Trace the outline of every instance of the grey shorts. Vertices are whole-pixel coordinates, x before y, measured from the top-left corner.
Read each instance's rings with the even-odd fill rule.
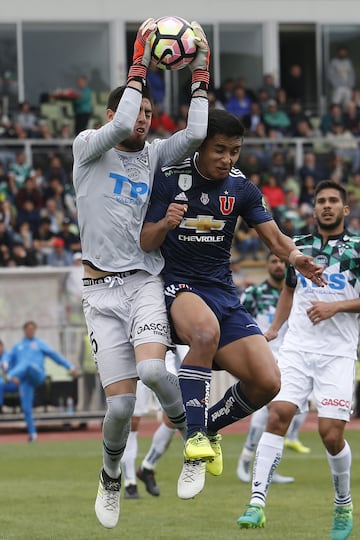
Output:
[[[122,279],[113,279],[105,283],[87,286],[83,287],[83,308],[96,365],[104,388],[110,384],[119,381],[137,377],[134,349],[139,345],[145,343],[159,343],[170,346],[170,334],[163,293],[163,284],[160,277],[151,275],[143,270]]]

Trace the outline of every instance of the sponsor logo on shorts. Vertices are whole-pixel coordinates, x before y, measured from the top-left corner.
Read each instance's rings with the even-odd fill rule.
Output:
[[[321,401],[321,405],[326,406],[333,406],[343,408],[350,409],[351,405],[349,400],[340,399],[336,398],[325,398]]]
[[[137,332],[138,336],[144,332],[151,332],[156,335],[166,336],[167,335],[169,330],[169,326],[168,324],[160,323],[148,323],[150,324],[145,324],[138,327]]]

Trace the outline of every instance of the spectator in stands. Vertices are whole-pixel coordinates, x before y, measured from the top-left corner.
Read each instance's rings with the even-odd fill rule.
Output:
[[[57,201],[53,198],[48,198],[46,201],[44,206],[41,211],[41,217],[47,216],[51,221],[51,230],[56,236],[59,232],[65,215],[64,206],[58,206]]]
[[[313,176],[309,174],[305,177],[301,187],[299,199],[299,205],[306,204],[313,206],[316,183],[314,176]]]
[[[275,175],[271,173],[267,175],[261,188],[263,194],[266,201],[267,205],[275,220],[278,220],[279,216],[279,208],[285,204],[285,195],[284,191]]]
[[[6,374],[10,366],[9,367],[7,352],[6,353],[4,342],[0,339],[0,413],[4,412],[3,411],[3,407],[5,395],[7,393],[11,393],[16,394],[18,391],[18,387],[15,383],[11,382],[5,382]]]
[[[301,185],[303,185],[306,177],[310,175],[314,178],[317,184],[321,179],[325,178],[325,174],[317,164],[316,156],[314,152],[309,151],[305,153],[304,158],[303,164],[298,170],[298,177],[299,175]]]
[[[239,254],[239,258],[241,262],[249,256],[250,256],[251,260],[258,260],[259,256],[259,251],[262,247],[262,243],[256,232],[254,228],[249,227],[244,219],[240,220],[236,230],[234,234],[233,243],[234,247]]]
[[[251,137],[256,134],[256,129],[259,123],[263,122],[263,118],[261,109],[259,104],[256,100],[251,103],[250,112],[242,117],[242,122],[247,131],[247,136]]]
[[[295,63],[290,65],[288,72],[284,77],[283,86],[287,93],[288,98],[290,101],[293,100],[299,101],[303,103],[305,98],[305,81],[302,66],[299,64]]]
[[[289,135],[294,136],[298,136],[298,126],[300,122],[305,122],[307,125],[309,130],[311,131],[311,126],[308,118],[303,109],[302,103],[298,100],[293,100],[290,104],[288,115],[291,123],[289,131]]]
[[[72,256],[71,252],[65,249],[65,244],[64,240],[60,237],[55,237],[53,241],[53,247],[49,254],[47,258],[47,265],[54,267],[66,267],[72,265]]]
[[[92,92],[88,84],[88,79],[84,74],[80,74],[77,79],[75,91],[77,95],[73,101],[73,106],[75,121],[75,126],[74,130],[76,135],[88,127],[88,123],[91,117],[93,109],[92,98]]]
[[[289,131],[291,124],[289,117],[285,111],[279,109],[276,100],[270,99],[267,105],[267,111],[263,115],[263,119],[267,130],[274,129],[279,135],[286,135]]]
[[[37,266],[38,262],[35,250],[31,248],[27,249],[21,241],[14,241],[10,254],[10,257],[13,262],[15,266],[21,266],[30,267]]]
[[[2,104],[0,102],[0,138],[12,138],[15,136],[13,123],[11,121],[10,117],[4,112]]]
[[[215,109],[213,108],[225,110],[225,108],[223,104],[217,99],[215,91],[211,90],[208,90],[208,95],[209,109]]]
[[[357,204],[360,205],[360,171],[356,171],[350,176],[349,181],[347,188],[348,196],[349,194],[350,193],[354,193],[355,199]]]
[[[31,171],[31,164],[27,162],[26,154],[23,150],[19,150],[16,154],[15,161],[9,165],[9,175],[14,181],[14,187],[16,191],[22,187],[24,183],[26,178],[30,175]]]
[[[340,45],[337,49],[336,56],[331,59],[328,70],[328,78],[331,89],[331,99],[333,103],[343,105],[352,99],[352,94],[355,84],[355,72],[353,64],[348,55],[348,50],[346,46]]]
[[[5,170],[4,164],[0,162],[0,200],[9,199],[7,198],[12,198],[11,191],[9,183],[9,179],[8,175]]]
[[[329,106],[329,110],[321,117],[320,124],[320,129],[323,135],[326,135],[331,129],[332,124],[339,122],[344,123],[344,117],[341,105],[332,102]]]
[[[37,432],[32,413],[35,391],[40,385],[44,383],[46,377],[45,364],[45,358],[48,357],[60,365],[69,370],[73,377],[77,377],[77,370],[71,363],[58,353],[53,350],[49,345],[35,336],[37,328],[35,321],[26,321],[23,326],[24,337],[12,347],[8,354],[8,360],[10,367],[7,373],[7,381],[12,382],[19,387],[21,406],[22,411],[24,414],[29,436],[29,442],[34,442],[37,438]]]
[[[10,257],[11,250],[13,245],[13,236],[10,230],[7,226],[3,218],[0,215],[0,266],[3,267],[7,265],[7,261]]]
[[[64,186],[59,178],[53,177],[49,182],[48,186],[43,190],[43,200],[45,204],[49,199],[53,199],[55,201],[56,207],[58,210],[65,214],[66,212],[65,191]]]
[[[350,130],[354,134],[358,133],[360,117],[360,111],[356,104],[353,100],[346,103],[344,107],[344,120],[345,128]]]
[[[32,199],[28,199],[23,202],[22,207],[17,209],[16,227],[20,227],[23,222],[27,222],[29,225],[33,234],[38,230],[40,223],[40,210],[36,208],[34,203]]]
[[[44,181],[46,185],[49,185],[50,181],[53,177],[59,178],[64,186],[70,183],[69,176],[66,171],[62,160],[59,155],[56,155],[51,158],[49,165],[44,169]]]
[[[278,151],[274,151],[271,156],[270,164],[268,164],[267,171],[270,174],[276,177],[278,181],[280,186],[283,186],[288,176],[284,152]]]
[[[0,220],[2,220],[5,222],[6,226],[12,229],[15,227],[16,223],[16,209],[8,198],[4,200],[0,201]]]
[[[15,196],[15,205],[18,210],[22,209],[25,202],[29,200],[32,201],[36,210],[40,210],[43,204],[42,196],[40,191],[37,186],[35,176],[31,174],[31,175],[26,178],[22,187],[18,191]]]
[[[329,158],[329,165],[325,177],[330,179],[341,184],[346,185],[348,181],[350,171],[349,170],[349,165],[344,159],[341,155],[335,152],[331,152]]]
[[[258,90],[257,97],[257,102],[259,103],[262,114],[264,114],[268,109],[269,96],[267,91],[265,88],[261,88]]]
[[[285,88],[279,87],[276,92],[276,99],[278,110],[284,111],[287,115],[288,114],[290,109],[290,106]]]
[[[15,121],[14,119],[15,126],[15,130],[20,128],[25,131],[27,138],[35,138],[39,137],[40,130],[39,129],[39,120],[38,118],[31,109],[30,103],[27,101],[19,103],[18,112],[15,116]]]
[[[340,121],[332,123],[331,129],[325,136],[326,140],[330,147],[337,155],[342,157],[349,164],[349,168],[353,172],[360,170],[360,156],[357,139],[351,132],[351,131],[345,128],[343,122]]]
[[[33,233],[30,226],[29,222],[24,221],[17,226],[13,232],[13,236],[14,242],[20,243],[28,250],[34,249],[33,242]]]
[[[69,217],[65,217],[62,223],[62,227],[58,237],[64,240],[64,245],[66,250],[72,253],[81,251],[81,245],[77,227],[76,225],[72,223],[71,219]],[[74,230],[78,232],[75,234]]]
[[[33,239],[33,243],[36,250],[39,263],[44,265],[47,264],[47,258],[50,252],[52,251],[55,235],[51,230],[51,220],[46,216],[40,219],[40,224],[38,230],[34,232]]]
[[[226,104],[231,97],[232,97],[235,85],[235,80],[232,78],[227,78],[222,82],[220,88],[216,89],[215,90],[216,97],[222,104],[224,108]]]
[[[271,73],[267,73],[263,75],[263,83],[260,90],[265,90],[267,94],[269,100],[276,100],[276,95],[278,88],[278,87],[275,82],[274,77]]]
[[[250,113],[251,107],[251,100],[246,93],[246,91],[241,85],[236,85],[234,89],[233,94],[228,100],[225,105],[225,109],[229,112],[240,118],[242,118]]]
[[[350,210],[346,220],[350,221],[353,218],[359,218],[360,220],[360,205],[357,201],[354,192],[352,192],[352,191],[348,193],[348,205]]]

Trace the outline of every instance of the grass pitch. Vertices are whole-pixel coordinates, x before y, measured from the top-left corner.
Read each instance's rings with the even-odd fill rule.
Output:
[[[300,455],[286,449],[278,472],[296,477],[295,484],[271,486],[266,511],[267,523],[263,530],[240,530],[236,523],[237,517],[242,513],[249,498],[250,486],[241,483],[236,476],[236,465],[245,435],[225,435],[223,439],[224,474],[216,478],[208,475],[204,491],[195,500],[185,501],[179,500],[176,495],[177,478],[182,465],[180,437],[176,437],[158,467],[157,477],[161,492],[160,498],[152,497],[146,493],[143,484],[139,482],[140,500],[122,500],[120,521],[117,527],[111,530],[103,529],[98,523],[93,510],[101,458],[101,441],[71,441],[71,434],[66,442],[44,442],[1,445],[0,540],[95,540],[110,539],[133,540],[243,540],[327,540],[330,536],[333,506],[333,490],[325,452],[316,433],[302,433],[302,441],[313,449],[310,455]],[[352,492],[355,511],[353,538],[360,538],[360,524],[358,518],[360,504],[360,432],[348,431],[347,438],[353,451]],[[139,438],[139,455],[143,456],[148,448],[150,438]]]

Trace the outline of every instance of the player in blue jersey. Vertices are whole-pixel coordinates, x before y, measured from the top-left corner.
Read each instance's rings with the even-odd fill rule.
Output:
[[[234,166],[238,160],[243,141],[244,127],[238,118],[223,110],[210,110],[207,137],[194,156],[183,165],[165,168],[156,178],[149,209],[141,236],[141,245],[146,252],[160,247],[165,260],[163,275],[166,299],[175,341],[190,346],[178,374],[187,418],[188,430],[184,453],[184,466],[178,482],[178,496],[185,499],[193,497],[203,489],[206,469],[217,476],[223,472],[219,430],[237,420],[249,415],[272,399],[280,389],[280,374],[270,348],[258,325],[242,306],[237,295],[230,268],[230,250],[237,219],[241,216],[255,229],[268,247],[282,259],[289,260],[309,278],[322,285],[322,267],[313,263],[312,258],[302,255],[291,240],[281,232],[266,209],[260,191]],[[225,370],[241,380],[229,389],[221,400],[208,411],[208,404],[212,368]]]
[[[160,274],[164,261],[158,252],[145,253],[140,246],[140,232],[147,209],[156,168],[182,159],[191,154],[206,136],[208,113],[207,91],[209,80],[209,49],[205,35],[199,23],[191,23],[196,36],[197,54],[189,66],[191,73],[191,99],[186,128],[165,139],[146,140],[151,125],[152,103],[145,82],[151,55],[150,40],[157,27],[154,19],[148,19],[139,28],[134,46],[133,63],[129,70],[127,84],[112,91],[108,98],[107,123],[98,129],[85,130],[76,137],[73,144],[74,164],[73,170],[84,270],[83,308],[97,366],[106,397],[107,409],[103,424],[103,459],[95,505],[96,517],[105,528],[114,528],[118,522],[120,507],[121,460],[128,437],[135,401],[136,382],[138,378],[154,391],[172,423],[186,435],[186,419],[177,377],[165,369],[165,355],[169,342],[169,329]]]
[[[44,383],[46,377],[45,364],[45,358],[49,357],[58,364],[69,370],[71,374],[75,377],[77,376],[77,370],[71,363],[58,353],[49,347],[49,345],[35,336],[37,325],[32,321],[28,321],[23,324],[24,338],[14,345],[8,353],[6,358],[9,367],[6,376],[7,381],[11,382],[19,387],[21,409],[24,414],[30,442],[37,440],[37,433],[32,412],[35,391],[37,387]]]
[[[296,238],[295,243],[304,255],[312,256],[322,266],[328,283],[321,289],[290,267],[288,273],[285,286],[280,296],[273,322],[266,334],[268,339],[275,338],[284,321],[288,319],[288,328],[278,355],[282,383],[281,390],[269,406],[269,416],[266,428],[259,442],[255,459],[251,499],[246,511],[238,520],[240,528],[254,528],[263,527],[265,523],[264,507],[272,476],[281,459],[286,431],[295,413],[307,409],[309,396],[313,391],[318,413],[318,426],[330,468],[335,492],[335,506],[331,540],[346,540],[352,532],[352,502],[350,488],[351,449],[344,437],[345,425],[350,419],[355,366],[359,334],[360,290],[360,237],[351,235],[344,229],[344,220],[350,211],[346,201],[346,190],[334,181],[324,180],[316,186],[314,198],[314,212],[319,230],[313,234]],[[311,526],[311,520],[303,522]]]
[[[5,393],[11,393],[15,394],[18,393],[18,387],[15,383],[11,382],[6,382],[6,375],[8,370],[12,367],[8,361],[8,354],[5,348],[5,346],[2,340],[0,340],[0,412],[2,412],[2,408],[4,401]]]

